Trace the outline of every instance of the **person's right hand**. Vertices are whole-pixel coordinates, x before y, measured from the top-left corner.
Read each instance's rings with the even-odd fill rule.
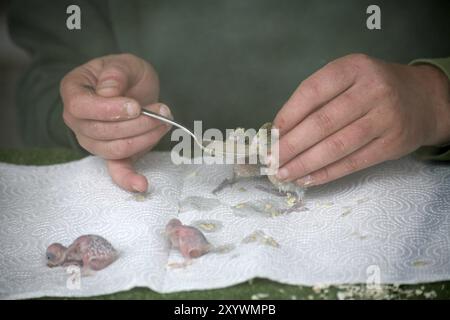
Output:
[[[89,152],[107,160],[108,170],[114,182],[125,190],[137,192],[145,192],[148,187],[148,181],[144,176],[137,174],[133,167],[132,162],[137,157],[148,151],[156,145],[170,127],[158,120],[141,115],[141,107],[171,118],[171,113],[168,107],[158,102],[159,92],[159,82],[157,74],[151,65],[142,59],[130,54],[107,56],[95,59],[75,69],[66,75],[61,82],[60,91],[64,105],[63,119],[66,124],[75,134],[80,145]]]

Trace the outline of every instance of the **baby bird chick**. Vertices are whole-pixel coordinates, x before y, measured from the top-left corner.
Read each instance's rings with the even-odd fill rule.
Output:
[[[92,271],[97,271],[105,268],[115,261],[118,257],[118,253],[114,248],[107,240],[100,236],[94,235],[84,235],[77,238],[68,248],[58,243],[54,243],[49,246],[47,250],[47,265],[50,267],[76,265],[82,267],[82,274],[88,274]]]
[[[197,258],[209,252],[212,247],[207,240],[201,231],[200,231],[194,227],[183,225],[180,220],[176,219],[171,219],[166,227],[166,234],[171,242],[172,246],[178,249],[185,258],[189,259],[193,258]]]

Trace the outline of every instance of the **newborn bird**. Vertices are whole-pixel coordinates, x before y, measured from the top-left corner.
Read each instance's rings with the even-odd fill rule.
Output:
[[[190,226],[183,225],[180,220],[176,219],[171,219],[166,227],[166,234],[170,240],[173,247],[178,249],[185,258],[189,259],[193,258],[197,258],[209,252],[212,247],[202,233],[202,232],[195,228]]]
[[[68,248],[59,243],[54,243],[49,246],[46,253],[47,257],[47,266],[51,267],[75,265],[82,267],[82,273],[87,275],[91,271],[97,271],[105,268],[112,263],[118,258],[118,253],[114,248],[107,240],[100,236],[94,235],[84,235],[77,238]]]

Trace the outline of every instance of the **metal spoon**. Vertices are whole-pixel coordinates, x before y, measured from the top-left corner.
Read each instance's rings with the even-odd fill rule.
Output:
[[[195,143],[205,152],[211,155],[216,155],[217,151],[216,149],[211,149],[207,147],[206,147],[200,142],[195,134],[190,130],[184,126],[177,122],[173,120],[156,113],[143,109],[142,108],[141,113],[143,115],[157,119],[164,122],[168,123],[181,129],[188,134],[193,138]],[[224,148],[222,148],[221,154],[225,155],[226,154],[232,154],[236,156],[242,156],[244,157],[249,155],[247,153],[241,154],[243,153],[229,152],[223,152]]]

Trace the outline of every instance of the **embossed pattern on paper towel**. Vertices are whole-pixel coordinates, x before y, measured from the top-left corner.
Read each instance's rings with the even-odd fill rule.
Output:
[[[277,197],[261,190],[257,185],[271,186],[263,179],[244,180],[214,196],[211,191],[232,172],[230,167],[216,165],[174,166],[168,153],[152,153],[138,163],[140,171],[149,178],[152,193],[138,202],[133,195],[118,188],[111,181],[100,158],[92,157],[62,165],[40,167],[0,164],[0,298],[24,298],[44,296],[85,296],[111,293],[143,285],[160,292],[225,287],[256,277],[264,277],[290,284],[341,283],[366,282],[368,267],[374,265],[379,268],[381,281],[411,283],[450,279],[450,166],[427,164],[408,158],[383,164],[321,187],[309,189],[306,194],[305,207],[310,210],[272,217],[262,214],[237,215],[231,206],[250,201],[280,201]],[[44,251],[49,243],[57,241],[67,244],[80,235],[89,233],[99,234],[110,240],[121,253],[121,259],[92,277],[81,278],[81,290],[69,290],[66,285],[68,277],[63,268],[50,269],[45,266]],[[176,215],[186,224],[198,221],[220,221],[221,227],[215,232],[206,233],[208,238],[216,247],[224,247],[229,249],[207,255],[182,268],[172,268],[173,263],[183,261],[178,252],[171,250],[162,233],[168,220]],[[280,246],[265,245],[257,241],[245,243],[242,239],[258,230]],[[178,213],[179,205],[202,197],[214,199],[190,206]]]

